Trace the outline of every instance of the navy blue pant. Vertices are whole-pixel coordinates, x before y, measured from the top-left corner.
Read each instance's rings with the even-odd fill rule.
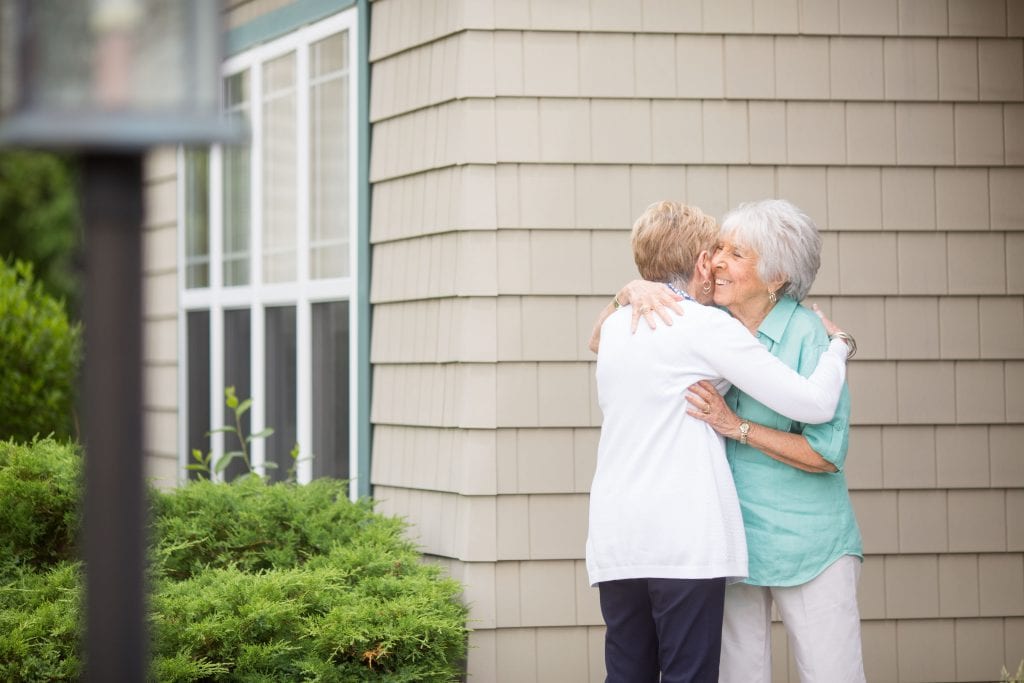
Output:
[[[725,578],[709,579],[633,579],[602,582],[598,584],[602,612],[607,628],[605,644],[606,683],[709,683],[718,681],[725,586]]]

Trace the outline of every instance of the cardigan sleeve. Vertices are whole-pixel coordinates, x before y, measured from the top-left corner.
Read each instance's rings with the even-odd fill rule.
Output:
[[[832,341],[812,374],[806,379],[774,356],[737,321],[724,314],[712,316],[712,323],[705,326],[699,339],[694,342],[694,350],[718,373],[742,391],[771,409],[796,421],[811,424],[825,423],[833,418],[845,382],[847,347],[841,340]]]

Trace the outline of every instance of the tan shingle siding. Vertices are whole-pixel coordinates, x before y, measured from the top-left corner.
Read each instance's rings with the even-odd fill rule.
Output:
[[[1024,414],[1024,230],[1024,69],[1018,3],[917,0],[792,0],[573,2],[440,3],[431,19],[418,0],[381,0],[373,4],[374,244],[375,483],[388,508],[429,529],[424,542],[464,581],[478,627],[468,669],[478,681],[602,680],[600,617],[582,563],[586,503],[599,435],[593,357],[584,346],[595,313],[634,271],[628,248],[629,223],[650,202],[667,196],[689,201],[718,216],[739,202],[774,195],[788,197],[808,211],[824,230],[822,263],[813,298],[857,335],[862,350],[850,369],[853,410],[848,476],[868,555],[860,586],[868,680],[984,680],[983,667],[1013,663],[1024,620],[1016,605],[1024,588],[1024,476],[1017,450]],[[776,623],[775,680],[798,680],[788,644]]]

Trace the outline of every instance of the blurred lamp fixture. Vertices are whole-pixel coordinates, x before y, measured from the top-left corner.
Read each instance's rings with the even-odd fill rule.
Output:
[[[214,0],[0,0],[0,113],[7,117],[0,129],[0,144],[48,148],[139,149],[162,144],[200,144],[241,141],[242,129],[220,112],[221,3]]]
[[[241,124],[220,114],[221,30],[219,0],[0,0],[0,116],[0,145],[71,150],[81,155],[81,197],[85,226],[85,347],[84,380],[80,398],[86,447],[83,541],[86,581],[85,681],[129,683],[147,680],[144,555],[146,509],[143,484],[142,291],[143,156],[148,148],[161,145],[242,142]]]

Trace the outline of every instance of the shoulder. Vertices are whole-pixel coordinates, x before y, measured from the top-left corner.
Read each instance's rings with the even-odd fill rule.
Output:
[[[708,332],[713,330],[740,331],[749,335],[738,320],[725,310],[713,305],[704,305],[694,302],[684,302],[684,319],[689,318],[689,322],[697,326],[703,331]]]
[[[822,322],[815,312],[802,304],[798,304],[794,309],[791,318],[786,326],[784,343],[810,344],[827,346],[829,342],[828,335]]]

